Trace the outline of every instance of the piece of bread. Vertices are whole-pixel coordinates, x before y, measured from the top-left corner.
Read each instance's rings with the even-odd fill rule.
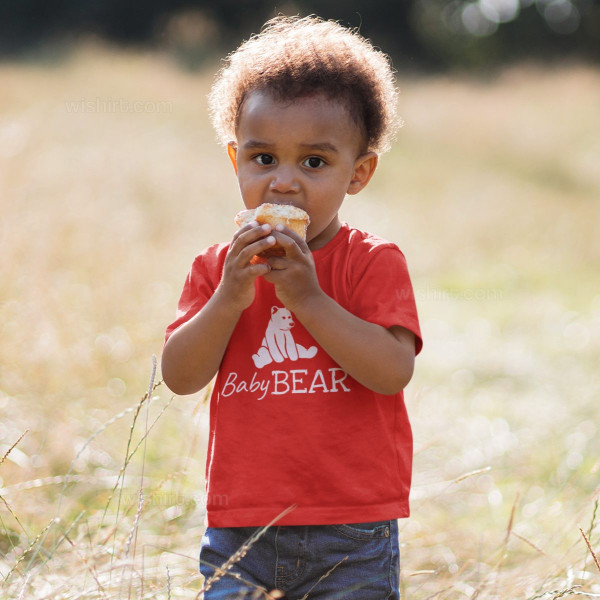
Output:
[[[306,233],[310,220],[308,214],[303,210],[291,205],[285,205],[265,203],[254,209],[241,211],[235,217],[235,223],[240,228],[254,220],[261,224],[270,224],[274,229],[276,225],[281,224],[287,227],[296,233],[304,240],[306,239]],[[285,256],[285,251],[280,245],[276,245],[257,256],[263,258],[270,256]]]

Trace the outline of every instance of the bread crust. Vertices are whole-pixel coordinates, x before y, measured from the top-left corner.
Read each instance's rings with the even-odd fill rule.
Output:
[[[255,219],[260,223],[268,223],[273,225],[282,224],[287,225],[288,222],[298,221],[298,223],[304,223],[306,228],[310,222],[308,214],[303,210],[292,205],[283,205],[279,204],[265,203],[254,209],[239,211],[235,217],[235,222],[240,228]]]

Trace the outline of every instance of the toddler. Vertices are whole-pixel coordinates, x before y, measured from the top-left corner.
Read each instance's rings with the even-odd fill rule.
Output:
[[[412,436],[402,391],[412,377],[415,357],[422,345],[413,292],[404,256],[396,245],[341,221],[338,212],[347,194],[358,194],[370,181],[396,127],[397,93],[389,60],[360,35],[336,23],[315,18],[277,17],[229,56],[209,96],[213,124],[230,157],[247,210],[265,203],[294,205],[311,217],[305,240],[287,227],[249,223],[237,230],[231,241],[206,248],[194,261],[181,296],[176,320],[167,328],[162,364],[163,380],[177,394],[195,393],[216,377],[210,403],[210,430],[206,471],[207,529],[201,542],[200,570],[207,580],[261,528],[276,520],[225,574],[218,575],[205,592],[205,599],[240,598],[278,588],[287,598],[379,600],[399,598],[399,548],[397,519],[408,516],[412,461]],[[258,262],[251,258],[278,244],[286,253]],[[261,362],[253,359],[261,349]]]

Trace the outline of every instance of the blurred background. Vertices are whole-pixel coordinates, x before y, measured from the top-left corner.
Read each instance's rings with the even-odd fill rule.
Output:
[[[446,69],[452,67],[482,68],[525,57],[547,60],[574,57],[596,61],[600,60],[600,3],[596,0],[404,0],[400,2],[352,0],[301,0],[278,3],[262,0],[222,0],[218,3],[199,0],[98,1],[64,0],[57,2],[42,2],[38,0],[4,0],[0,8],[0,51],[7,56],[16,56],[45,54],[47,59],[53,55],[71,51],[73,44],[84,36],[97,36],[115,43],[140,48],[166,48],[175,53],[182,64],[190,68],[195,68],[232,50],[251,32],[257,32],[265,21],[277,14],[316,14],[327,19],[333,18],[359,30],[393,57],[400,69]]]
[[[196,562],[204,524],[204,469],[208,424],[207,392],[174,399],[157,375],[150,401],[142,402],[167,324],[172,321],[182,285],[195,255],[205,246],[231,238],[241,201],[233,171],[208,122],[206,97],[220,59],[277,14],[319,14],[358,29],[392,57],[401,93],[399,111],[405,124],[367,189],[344,203],[342,218],[397,243],[408,259],[426,344],[405,395],[414,430],[415,461],[411,519],[401,521],[403,592],[407,600],[596,598],[600,592],[598,505],[600,474],[600,7],[598,0],[454,0],[257,2],[2,0],[0,16],[0,598],[196,598],[201,585]]]

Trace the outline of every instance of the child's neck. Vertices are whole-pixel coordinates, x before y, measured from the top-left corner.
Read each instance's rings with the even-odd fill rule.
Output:
[[[307,245],[312,252],[323,247],[335,237],[341,226],[341,222],[337,213],[334,218],[322,231],[309,241]]]

